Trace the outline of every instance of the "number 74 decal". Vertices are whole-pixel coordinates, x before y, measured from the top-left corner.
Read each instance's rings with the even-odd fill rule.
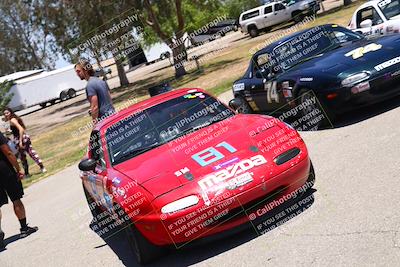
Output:
[[[267,101],[268,103],[272,103],[274,101],[277,103],[279,103],[279,96],[277,90],[277,82],[275,81],[269,81],[265,83],[264,88],[267,92]]]

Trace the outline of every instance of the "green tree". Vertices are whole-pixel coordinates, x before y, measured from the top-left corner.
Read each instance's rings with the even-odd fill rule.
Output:
[[[42,69],[50,69],[54,67],[57,56],[54,52],[56,51],[54,44],[54,39],[51,38],[46,24],[39,23],[37,14],[42,11],[36,8],[36,1],[30,0],[21,1],[3,0],[0,3],[0,76],[23,70]]]
[[[128,42],[132,43],[131,39],[135,37],[129,34],[136,27],[141,25],[137,22],[133,22],[125,27],[119,27],[114,33],[112,29],[117,26],[134,12],[130,2],[126,0],[114,1],[89,0],[85,1],[43,0],[41,6],[47,12],[42,12],[42,19],[49,25],[49,30],[53,35],[59,47],[61,53],[66,59],[76,63],[80,57],[93,58],[100,66],[100,61],[112,56],[116,64],[121,85],[126,85],[129,83],[123,67],[123,63],[126,57],[123,53],[128,46]],[[130,37],[122,39],[126,35]]]
[[[260,5],[260,1],[258,0],[225,0],[227,1],[223,1],[223,12],[225,12],[230,18],[237,19],[239,18],[240,14],[247,10],[254,8]]]
[[[143,0],[133,0],[134,5],[141,15],[145,31],[144,39],[146,44],[150,45],[157,42],[164,42],[169,46],[172,51],[175,71],[175,77],[178,78],[186,74],[184,63],[187,57],[185,42],[185,33],[189,33],[204,26],[213,19],[222,14],[222,2],[217,0],[200,1],[178,0],[161,0],[157,1]]]
[[[13,95],[9,93],[11,88],[13,84],[11,81],[6,80],[0,83],[0,110],[4,110],[4,108],[8,105],[11,100]]]

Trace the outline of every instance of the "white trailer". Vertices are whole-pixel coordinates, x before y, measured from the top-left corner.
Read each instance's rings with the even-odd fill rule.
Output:
[[[21,78],[12,81],[14,84],[9,92],[13,94],[13,96],[8,106],[15,110],[20,110],[37,105],[44,107],[49,103],[53,104],[58,100],[64,101],[70,98],[75,97],[77,92],[85,88],[87,82],[79,79],[74,70],[74,64],[66,67],[49,72],[45,71],[29,77]]]

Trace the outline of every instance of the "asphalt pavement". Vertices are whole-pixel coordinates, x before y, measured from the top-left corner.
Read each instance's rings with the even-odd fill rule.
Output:
[[[300,133],[308,146],[309,152],[315,168],[316,178],[313,195],[313,200],[308,208],[276,228],[261,235],[255,234],[255,230],[250,228],[228,237],[203,245],[187,247],[171,253],[150,266],[244,266],[400,266],[400,213],[399,209],[400,195],[400,159],[400,97],[390,101],[354,112],[342,117],[333,129]],[[23,239],[18,239],[19,225],[10,205],[2,207],[3,214],[2,227],[6,234],[7,249],[0,253],[0,266],[137,266],[123,232],[116,232],[104,240],[90,229],[91,216],[85,201],[78,173],[77,166],[72,166],[26,189],[24,200],[30,225],[39,227],[39,231]],[[222,96],[226,100],[231,97],[228,92]]]

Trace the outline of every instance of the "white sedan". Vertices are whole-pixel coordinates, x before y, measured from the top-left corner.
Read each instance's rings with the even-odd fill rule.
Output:
[[[348,28],[354,31],[361,33],[365,35],[381,35],[397,33],[398,35],[400,28],[400,0],[372,0],[362,5],[355,11],[349,24]]]

